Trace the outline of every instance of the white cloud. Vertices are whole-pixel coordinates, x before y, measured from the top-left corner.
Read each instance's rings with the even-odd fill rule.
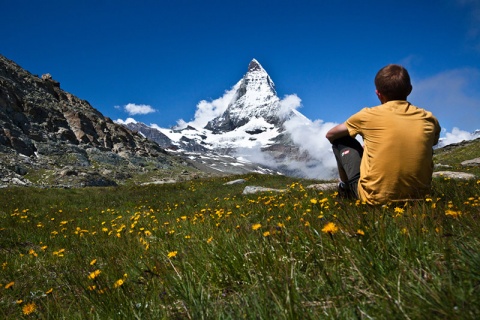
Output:
[[[146,105],[142,104],[138,105],[133,103],[129,103],[123,107],[124,111],[126,112],[130,115],[143,115],[153,113],[157,111],[152,107],[150,105]],[[120,108],[117,106],[115,106],[116,109]]]
[[[448,70],[419,81],[413,84],[413,90],[409,99],[413,104],[433,112],[438,119],[441,126],[449,130],[454,127],[461,128],[472,132],[480,127],[480,93],[477,91],[480,86],[480,70],[476,68],[464,68],[458,69]]]
[[[279,111],[279,116],[286,115],[292,110],[295,110],[301,107],[301,99],[295,94],[291,94],[293,95],[286,95],[279,103],[280,106]]]
[[[138,122],[135,119],[131,118],[127,118],[126,120],[118,119],[114,121],[115,123],[125,125],[132,123],[136,124]]]
[[[326,132],[331,128],[337,124],[333,123],[325,123],[321,120],[312,121],[303,117],[294,117],[284,123],[286,131],[290,133],[293,141],[300,149],[300,153],[307,151],[311,158],[305,161],[298,161],[290,158],[282,159],[275,159],[270,155],[261,150],[261,146],[257,146],[252,148],[244,148],[238,149],[236,155],[246,158],[250,161],[264,165],[273,168],[283,167],[304,177],[315,179],[326,179],[324,180],[334,179],[338,177],[336,162],[332,151],[330,142],[325,138]]]
[[[438,147],[442,147],[450,144],[457,143],[463,141],[472,140],[480,137],[480,132],[473,133],[462,130],[458,128],[454,127],[451,132],[446,132],[446,130],[444,130],[444,136],[439,142]]]
[[[206,126],[208,122],[216,117],[221,115],[227,108],[229,104],[233,99],[238,88],[241,82],[239,82],[229,90],[225,91],[223,96],[214,100],[210,101],[203,100],[198,103],[196,111],[195,110],[194,120],[187,122],[182,119],[177,121],[177,128],[183,128],[190,125],[196,128],[202,128]]]
[[[310,178],[330,179],[337,176],[336,169],[336,162],[331,147],[331,143],[325,138],[326,132],[336,125],[336,123],[324,122],[321,120],[312,121],[306,118],[295,117],[285,122],[285,129],[290,133],[294,143],[299,146],[301,150],[309,151],[308,152],[315,161],[306,164],[309,166],[304,169]]]

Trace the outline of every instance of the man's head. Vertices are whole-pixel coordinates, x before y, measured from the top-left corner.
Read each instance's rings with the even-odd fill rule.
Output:
[[[412,87],[410,80],[410,77],[407,70],[403,67],[399,65],[393,64],[389,64],[378,71],[378,72],[375,78],[375,83],[377,94],[382,103],[393,100],[406,100],[408,95],[411,93]]]

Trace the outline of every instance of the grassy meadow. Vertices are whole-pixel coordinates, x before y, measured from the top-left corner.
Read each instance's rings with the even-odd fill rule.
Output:
[[[346,319],[479,319],[480,312],[480,180],[457,181],[441,178],[434,180],[432,193],[422,202],[372,207],[353,200],[339,199],[335,191],[324,192],[305,188],[315,182],[279,176],[247,175],[226,178],[200,179],[175,184],[102,188],[64,189],[8,188],[0,190],[0,317],[7,319]],[[241,195],[246,185],[287,189],[284,193],[267,192],[250,195]],[[247,179],[246,184],[228,185],[223,183],[240,178]]]

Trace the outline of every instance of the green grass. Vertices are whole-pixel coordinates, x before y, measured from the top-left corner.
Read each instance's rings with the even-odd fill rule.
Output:
[[[304,188],[313,181],[278,176],[248,175],[207,180],[199,179],[175,184],[105,188],[60,189],[10,188],[1,190],[0,203],[0,317],[8,319],[30,318],[61,319],[333,319],[367,318],[384,319],[477,319],[480,314],[480,181],[435,180],[432,195],[422,202],[372,207],[354,201],[338,199],[333,192],[321,192]],[[284,193],[241,194],[245,185],[258,185],[288,190]],[[239,178],[247,178],[247,184],[224,186],[225,182]],[[326,233],[328,222],[337,227]]]
[[[474,174],[480,176],[480,166],[472,167],[462,167],[461,162],[468,160],[474,159],[480,157],[480,139],[475,139],[475,140],[463,142],[463,144],[459,146],[447,146],[443,148],[435,150],[434,159],[435,163],[449,166],[451,167],[445,170],[459,171],[463,171]],[[445,169],[439,169],[440,171]]]

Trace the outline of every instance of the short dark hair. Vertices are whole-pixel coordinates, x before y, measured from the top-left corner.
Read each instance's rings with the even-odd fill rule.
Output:
[[[375,78],[375,84],[376,88],[381,94],[385,96],[390,100],[405,100],[410,93],[412,89],[410,78],[407,70],[403,66],[395,64],[389,64],[378,71]]]

